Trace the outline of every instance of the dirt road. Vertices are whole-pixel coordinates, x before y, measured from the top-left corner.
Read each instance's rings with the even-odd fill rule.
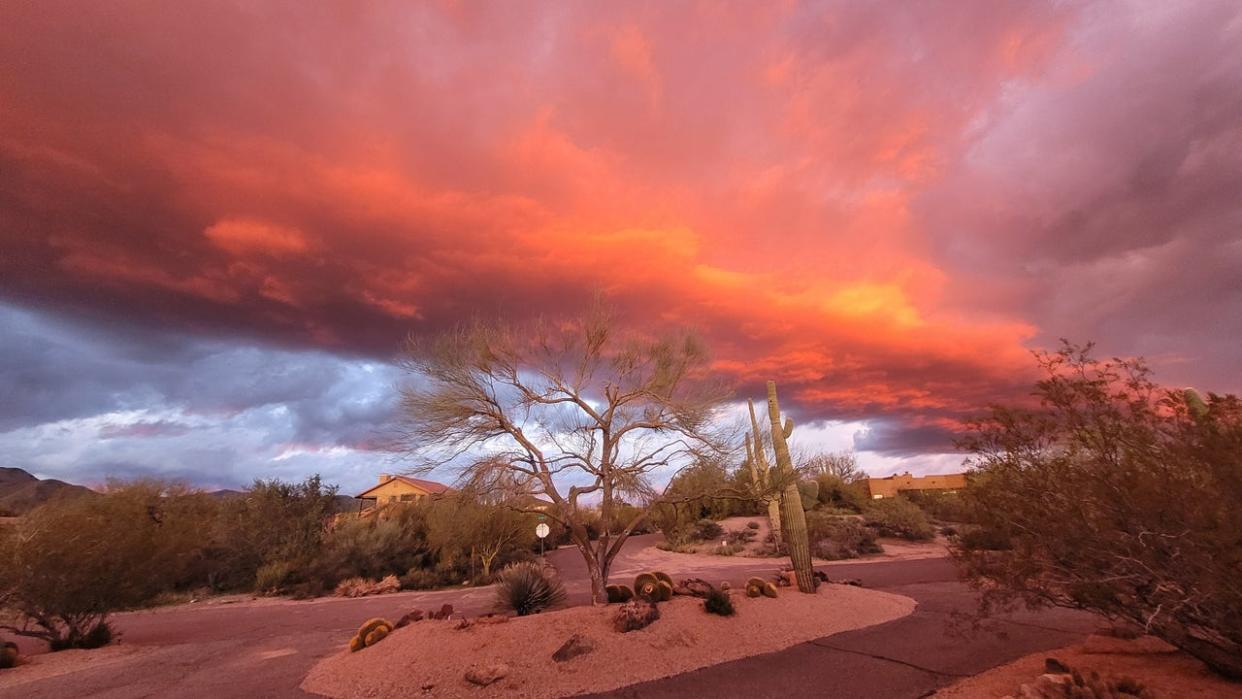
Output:
[[[97,697],[131,699],[135,697],[307,697],[297,686],[315,661],[342,648],[362,620],[376,615],[394,618],[411,609],[436,607],[447,602],[471,616],[491,610],[493,590],[481,589],[399,594],[359,599],[328,598],[310,601],[262,600],[223,604],[187,605],[115,616],[123,641],[118,647],[89,652],[90,664],[68,657],[61,665],[70,672],[11,686],[0,676],[0,697]],[[1063,612],[1018,615],[992,626],[1009,634],[1003,639],[991,633],[959,638],[944,635],[954,612],[970,610],[973,596],[945,559],[835,565],[826,569],[835,578],[859,578],[869,587],[906,594],[921,603],[915,614],[896,622],[822,639],[781,651],[627,689],[613,696],[648,697],[700,695],[729,696],[787,696],[917,697],[962,675],[975,673],[1032,652],[1073,642],[1094,625],[1089,617]],[[667,569],[674,576],[740,583],[752,574],[771,571],[778,562],[759,560],[753,566],[731,560],[722,564],[696,555],[681,570]],[[584,564],[575,550],[564,549],[548,554],[562,572],[574,604],[590,600]],[[643,564],[655,537],[638,537],[628,544],[617,562],[617,574]]]

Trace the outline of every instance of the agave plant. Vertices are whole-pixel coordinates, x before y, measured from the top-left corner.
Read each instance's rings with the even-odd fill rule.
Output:
[[[552,574],[534,562],[520,562],[508,566],[499,573],[497,584],[497,602],[499,607],[510,610],[521,616],[537,613],[563,601],[567,595],[559,580]]]

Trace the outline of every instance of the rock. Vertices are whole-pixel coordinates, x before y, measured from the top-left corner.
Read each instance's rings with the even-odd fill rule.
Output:
[[[711,584],[701,579],[687,579],[680,581],[674,589],[675,594],[699,597],[704,598],[714,589]]]
[[[595,644],[591,639],[580,634],[575,633],[555,652],[552,657],[555,662],[564,662],[576,657],[592,652],[595,648]]]
[[[660,614],[657,606],[649,602],[641,600],[634,600],[623,604],[619,607],[614,618],[614,628],[621,633],[644,628],[659,618]]]
[[[486,664],[476,664],[467,669],[464,678],[473,684],[480,686],[487,686],[502,679],[508,675],[510,670],[506,664],[500,663],[490,663]]]
[[[1071,669],[1067,665],[1055,658],[1050,657],[1045,659],[1045,674],[1071,674]]]
[[[429,614],[429,618],[440,620],[447,619],[452,616],[454,609],[451,604],[444,604],[438,612],[433,612]]]
[[[402,628],[414,622],[421,621],[424,617],[424,612],[421,610],[414,610],[402,616],[396,623],[395,628]]]

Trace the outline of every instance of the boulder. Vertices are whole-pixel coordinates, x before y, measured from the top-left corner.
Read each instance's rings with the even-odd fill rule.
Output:
[[[402,628],[414,622],[421,621],[424,617],[424,611],[416,609],[402,616],[395,625],[395,628]]]
[[[577,633],[571,636],[566,641],[552,656],[553,660],[557,662],[564,662],[579,656],[592,652],[595,648],[595,643],[589,638]]]
[[[711,584],[701,579],[696,578],[681,580],[673,589],[674,594],[699,597],[704,598],[714,589]]]
[[[485,664],[475,664],[466,670],[464,677],[467,681],[478,686],[487,686],[496,682],[502,679],[508,675],[510,670],[506,664],[500,663],[487,663]]]

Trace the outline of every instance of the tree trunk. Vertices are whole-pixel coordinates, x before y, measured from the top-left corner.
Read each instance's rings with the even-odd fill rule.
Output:
[[[779,548],[784,539],[782,528],[781,512],[780,501],[780,497],[770,497],[768,500],[768,514],[771,532],[773,537],[774,544]]]
[[[1157,625],[1151,629],[1151,633],[1201,661],[1216,673],[1233,680],[1242,680],[1242,647],[1223,638],[1217,643],[1195,636],[1183,625],[1175,621]]]
[[[583,553],[591,583],[591,589],[592,605],[599,605],[607,604],[607,594],[605,588],[607,581],[607,566],[601,564],[594,551],[584,548]]]
[[[815,582],[809,547],[805,516],[786,438],[792,433],[793,422],[787,418],[782,426],[775,382],[767,381],[769,414],[777,473],[780,479],[786,482],[781,495],[781,515],[785,535],[799,590],[805,593],[815,593]]]

